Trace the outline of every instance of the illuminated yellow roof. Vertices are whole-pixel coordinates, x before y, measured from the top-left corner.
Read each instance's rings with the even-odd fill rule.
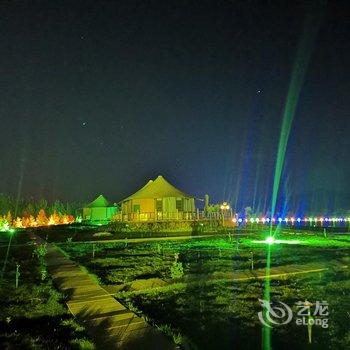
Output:
[[[150,180],[146,185],[132,195],[123,200],[124,201],[134,199],[156,198],[173,197],[193,197],[179,190],[172,185],[161,176],[158,176],[154,181]]]

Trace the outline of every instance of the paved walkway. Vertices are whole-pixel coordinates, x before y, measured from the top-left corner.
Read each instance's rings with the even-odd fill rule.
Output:
[[[55,283],[64,293],[68,295],[67,301],[67,305],[70,311],[85,327],[88,333],[94,340],[98,349],[145,349],[160,350],[175,349],[175,346],[160,332],[146,323],[144,319],[139,317],[125,307],[111,296],[91,278],[89,274],[72,261],[66,258],[62,252],[52,244],[47,245],[48,250],[46,259],[49,271]]]
[[[206,235],[197,235],[199,236],[194,235],[180,236],[160,237],[156,237],[134,238],[112,239],[100,240],[78,241],[72,241],[69,243],[70,245],[75,244],[99,244],[122,243],[138,243],[154,241],[166,241],[177,240],[175,241],[182,240],[188,240],[201,238],[205,238],[215,236],[219,236],[214,234],[213,234],[210,234]],[[56,245],[65,245],[68,243],[66,242],[57,242]],[[245,234],[242,234],[238,236],[241,236]]]
[[[188,281],[194,281],[199,279],[205,279],[213,281],[220,280],[229,280],[235,282],[251,280],[256,279],[266,279],[266,271],[263,267],[259,269],[249,270],[237,270],[230,272],[215,272],[209,275],[208,274],[200,275],[196,274],[187,276]],[[273,267],[270,268],[269,278],[272,279],[287,277],[288,276],[324,272],[330,268],[318,263],[310,263],[308,264],[296,265],[298,264]]]

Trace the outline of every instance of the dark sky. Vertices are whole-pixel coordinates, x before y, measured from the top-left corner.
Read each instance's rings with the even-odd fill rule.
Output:
[[[229,200],[238,210],[249,205],[257,211],[266,211],[270,205],[275,161],[283,112],[297,49],[305,17],[316,9],[305,8],[304,2],[284,1],[129,1],[112,2],[2,1],[0,5],[0,115],[1,121],[0,192],[14,194],[20,189],[22,197],[88,201],[101,192],[115,202],[135,191],[149,179],[161,174],[181,189],[200,197],[208,193],[214,201]],[[348,158],[350,147],[350,51],[349,6],[347,1],[332,1],[325,8],[300,96],[289,140],[279,196],[279,211],[331,211],[350,208],[350,165]]]

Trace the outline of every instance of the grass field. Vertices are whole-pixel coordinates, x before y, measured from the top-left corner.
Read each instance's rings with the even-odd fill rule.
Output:
[[[261,308],[258,299],[264,296],[264,280],[235,281],[232,277],[237,272],[251,269],[253,256],[254,270],[263,269],[266,265],[266,244],[262,244],[258,234],[246,236],[221,236],[183,241],[168,241],[137,243],[126,242],[118,243],[94,243],[66,244],[60,245],[70,256],[88,269],[106,289],[114,293],[116,298],[135,311],[147,317],[149,321],[157,326],[187,349],[231,349],[235,347],[241,349],[260,348],[262,327],[257,316]],[[299,326],[292,322],[286,325],[272,329],[272,343],[274,348],[323,349],[345,349],[350,347],[350,334],[348,326],[350,319],[348,305],[350,305],[350,237],[346,235],[334,235],[324,238],[321,233],[317,235],[304,232],[300,234],[284,234],[277,238],[287,241],[282,244],[275,244],[271,246],[272,253],[271,266],[284,266],[287,270],[289,265],[318,264],[329,269],[326,272],[294,276],[290,275],[271,281],[271,299],[275,302],[282,301],[297,311],[295,303],[299,301],[327,301],[329,305],[329,327],[313,326],[311,330],[312,336],[312,344],[308,344],[308,331],[306,326]]]
[[[42,273],[42,269],[38,257],[34,254],[34,246],[26,233],[13,236],[3,277],[0,282],[0,349],[95,349],[94,344],[87,338],[84,328],[75,321],[73,317],[69,314],[64,302],[65,296],[57,291],[49,276]],[[0,242],[0,258],[1,268],[3,268],[9,239],[8,235],[2,234]],[[16,264],[20,265],[19,270],[20,274],[17,289],[15,286]]]

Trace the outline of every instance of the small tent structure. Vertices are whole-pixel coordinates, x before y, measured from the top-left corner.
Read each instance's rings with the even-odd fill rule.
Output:
[[[121,202],[122,210],[122,220],[138,221],[173,220],[192,219],[195,215],[195,210],[194,196],[189,195],[176,188],[161,176],[159,176],[153,181],[151,180],[139,190]]]
[[[95,223],[105,223],[109,222],[114,214],[118,211],[118,207],[110,202],[101,194],[93,201],[85,206],[83,210],[82,220],[86,222]]]

